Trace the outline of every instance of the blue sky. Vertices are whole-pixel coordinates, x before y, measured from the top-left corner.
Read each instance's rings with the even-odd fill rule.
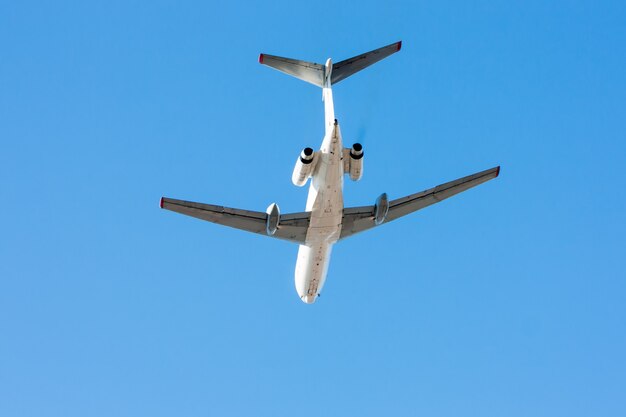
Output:
[[[0,189],[2,193],[0,253],[0,416],[332,416],[336,415],[539,416],[626,415],[625,199],[626,123],[626,5],[622,2],[345,2],[22,2],[0,2]],[[402,39],[403,51],[339,84],[334,91],[336,111],[346,142],[360,140],[365,146],[365,176],[359,183],[345,182],[347,205],[371,204],[382,191],[395,198],[500,164],[501,177],[450,200],[336,245],[323,297],[311,307],[301,303],[293,288],[296,245],[209,224],[158,209],[161,195],[257,210],[277,201],[283,212],[302,211],[307,192],[289,183],[295,158],[304,146],[318,147],[323,133],[321,91],[256,63],[260,52],[320,62],[329,57],[340,60]]]

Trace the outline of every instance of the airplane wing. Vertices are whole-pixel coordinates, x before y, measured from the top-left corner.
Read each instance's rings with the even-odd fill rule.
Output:
[[[298,243],[304,243],[309,224],[310,212],[295,213],[280,215],[280,220],[275,232],[271,236],[267,231],[268,214],[264,212],[259,212],[193,202],[162,197],[160,205],[161,208],[215,223],[263,235]]]
[[[386,216],[382,224],[386,223],[441,201],[499,176],[499,166],[487,170],[452,181],[427,190],[394,200],[389,202],[389,208]],[[342,229],[340,239],[342,239],[372,228],[376,226],[374,219],[376,212],[376,206],[364,206],[344,209],[344,213]]]

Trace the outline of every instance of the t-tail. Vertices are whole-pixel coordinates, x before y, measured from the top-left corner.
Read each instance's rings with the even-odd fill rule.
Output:
[[[360,55],[335,63],[328,60],[326,65],[266,54],[260,54],[259,59],[260,63],[271,67],[292,76],[322,88],[328,88],[337,83],[371,65],[397,52],[401,49],[402,42],[400,41]]]

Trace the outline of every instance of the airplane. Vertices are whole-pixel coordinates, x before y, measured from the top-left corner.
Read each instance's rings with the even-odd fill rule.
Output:
[[[372,205],[345,208],[343,200],[343,178],[346,173],[352,181],[359,181],[363,174],[363,146],[356,142],[349,148],[343,148],[340,126],[335,116],[332,90],[332,86],[367,67],[399,51],[402,45],[400,41],[336,63],[329,58],[324,65],[266,54],[259,55],[260,63],[322,88],[325,113],[325,133],[320,149],[316,151],[309,147],[304,148],[296,160],[292,176],[293,184],[302,188],[311,177],[305,212],[281,214],[277,203],[272,203],[264,212],[252,211],[162,197],[160,201],[161,208],[215,223],[300,244],[294,273],[296,292],[304,303],[313,304],[319,296],[326,280],[332,248],[335,243],[356,234],[384,224],[431,205],[497,177],[500,170],[500,165],[402,198],[390,200],[386,193],[381,194]]]

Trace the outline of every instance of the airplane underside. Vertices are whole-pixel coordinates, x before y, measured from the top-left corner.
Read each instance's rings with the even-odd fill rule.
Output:
[[[326,105],[326,120],[332,120],[332,125],[327,127],[327,132],[320,149],[315,156],[318,160],[311,177],[311,181],[306,208],[311,214],[305,245],[300,245],[295,270],[295,285],[299,296],[306,303],[313,303],[320,293],[325,282],[333,244],[339,239],[343,214],[343,181],[344,169],[342,140],[338,122],[334,118],[332,106],[332,94],[330,90],[324,89],[324,98]]]
[[[344,208],[343,199],[343,179],[346,174],[352,180],[357,181],[361,178],[363,170],[363,147],[358,143],[344,149],[339,124],[335,118],[332,85],[377,62],[400,50],[401,41],[334,64],[329,58],[325,65],[264,54],[260,55],[259,62],[322,88],[325,111],[325,135],[319,151],[305,147],[296,161],[292,177],[294,185],[303,186],[311,179],[305,212],[281,214],[277,204],[271,204],[265,212],[252,211],[161,197],[160,207],[211,222],[300,244],[295,269],[295,288],[301,300],[308,304],[314,303],[319,296],[326,280],[333,244],[340,240],[396,219],[431,205],[497,177],[500,170],[499,166],[442,184],[436,187],[390,201],[384,192],[377,198],[374,205]]]

